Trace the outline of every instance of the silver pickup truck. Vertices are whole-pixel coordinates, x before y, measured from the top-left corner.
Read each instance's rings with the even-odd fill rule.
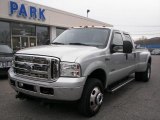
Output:
[[[149,81],[151,72],[151,56],[149,50],[136,50],[134,43],[129,34],[125,32],[112,28],[104,27],[90,27],[86,26],[86,27],[73,28],[69,29],[64,32],[53,41],[50,45],[28,48],[18,51],[14,56],[13,65],[9,72],[9,80],[12,87],[17,93],[17,97],[31,96],[35,97],[48,99],[52,100],[73,101],[78,101],[78,107],[81,113],[87,116],[92,116],[96,114],[99,110],[103,102],[104,90],[115,90],[121,86],[128,82],[118,82],[125,78],[131,81],[130,77],[127,77],[134,73],[136,81],[141,81],[145,82]],[[119,86],[115,87],[117,82]]]

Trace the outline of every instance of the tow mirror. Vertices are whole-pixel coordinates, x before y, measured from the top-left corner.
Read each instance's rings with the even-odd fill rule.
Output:
[[[118,45],[112,44],[111,47],[110,51],[111,49],[111,53],[122,52],[123,52],[123,45]]]
[[[123,53],[132,53],[133,46],[131,42],[129,41],[123,41]]]

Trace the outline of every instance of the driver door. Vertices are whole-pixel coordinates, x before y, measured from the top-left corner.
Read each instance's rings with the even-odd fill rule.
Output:
[[[122,78],[126,76],[125,68],[127,67],[126,60],[126,55],[127,54],[123,53],[123,39],[122,34],[118,31],[114,31],[112,35],[112,39],[111,42],[110,47],[110,51],[113,51],[111,50],[113,47],[111,46],[118,46],[116,47],[115,48],[117,52],[111,52],[110,55],[109,70],[108,80],[108,84],[110,84],[116,81],[121,79]]]

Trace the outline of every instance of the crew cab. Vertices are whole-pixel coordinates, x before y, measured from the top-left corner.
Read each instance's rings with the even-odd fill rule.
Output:
[[[99,110],[103,102],[104,90],[111,89],[111,86],[124,78],[129,78],[128,76],[135,73],[135,78],[137,81],[141,81],[145,82],[149,81],[151,73],[151,56],[149,51],[145,49],[140,51],[135,49],[135,46],[133,41],[128,33],[113,28],[105,27],[96,27],[94,26],[90,27],[86,26],[86,27],[71,28],[65,31],[59,36],[49,45],[34,47],[23,49],[19,51],[14,55],[13,64],[12,68],[9,71],[9,78],[10,84],[15,91],[17,92],[19,97],[27,95],[42,98],[53,100],[74,101],[78,101],[78,107],[81,113],[87,116],[92,116],[96,114]]]

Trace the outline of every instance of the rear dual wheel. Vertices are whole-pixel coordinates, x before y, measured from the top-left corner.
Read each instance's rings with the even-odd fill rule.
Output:
[[[142,72],[136,72],[135,75],[135,79],[138,81],[148,82],[150,78],[151,74],[151,64],[149,63],[148,62],[146,71]]]

